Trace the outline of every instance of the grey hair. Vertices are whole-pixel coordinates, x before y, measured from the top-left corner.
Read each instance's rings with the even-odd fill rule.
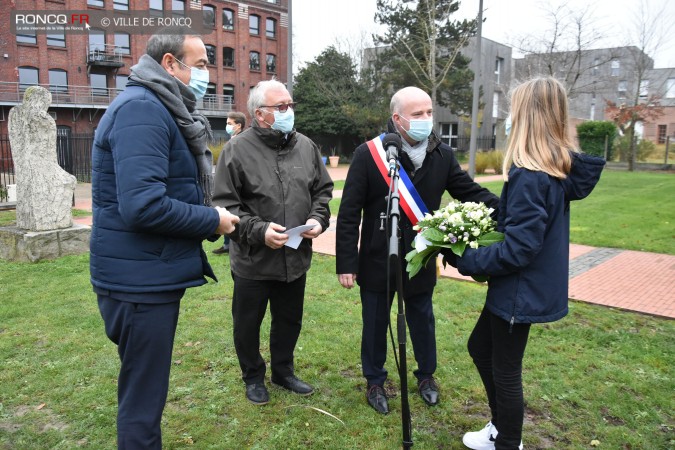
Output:
[[[286,86],[274,78],[273,79],[260,81],[250,92],[247,104],[247,108],[252,120],[255,120],[255,111],[264,105],[266,94],[269,90],[279,90],[281,89],[286,90]]]
[[[158,33],[151,36],[146,45],[146,53],[156,61],[161,64],[164,54],[169,53],[175,56],[177,59],[182,60],[184,56],[184,44],[186,37],[194,37],[202,39],[200,35],[168,34]]]

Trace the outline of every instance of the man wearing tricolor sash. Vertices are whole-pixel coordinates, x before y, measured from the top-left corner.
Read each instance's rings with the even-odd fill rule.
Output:
[[[386,212],[386,199],[390,182],[380,136],[357,147],[347,176],[337,219],[336,270],[342,287],[351,288],[359,284],[363,319],[361,354],[363,374],[367,381],[367,401],[378,413],[387,414],[389,410],[384,385],[388,375],[384,366],[387,352],[386,334],[396,278],[393,268],[390,278],[390,298],[386,298],[388,239],[387,232],[380,230],[380,214]],[[446,191],[454,198],[461,201],[483,202],[496,210],[499,198],[475,182],[460,166],[449,146],[443,143],[433,131],[432,101],[428,94],[416,87],[406,87],[395,93],[391,100],[391,117],[388,123],[388,132],[401,134],[402,142],[399,189],[401,209],[400,227],[402,257],[411,250],[416,233],[412,227],[425,213],[439,209],[442,196]],[[437,366],[434,317],[432,303],[433,290],[436,283],[436,265],[431,263],[412,279],[408,278],[403,257],[402,270],[406,318],[418,368],[414,372],[421,398],[431,407],[439,402],[439,387],[433,376]]]

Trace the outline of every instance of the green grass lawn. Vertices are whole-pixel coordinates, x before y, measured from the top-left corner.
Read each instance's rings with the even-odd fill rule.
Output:
[[[259,408],[247,402],[232,341],[231,304],[232,283],[227,256],[210,256],[218,243],[205,244],[220,282],[189,290],[183,301],[175,346],[169,396],[163,419],[165,449],[203,448],[302,449],[392,449],[401,447],[400,395],[391,351],[386,366],[391,376],[387,388],[398,395],[390,401],[391,415],[379,417],[365,402],[359,355],[361,322],[358,291],[341,289],[336,279],[334,258],[316,254],[308,279],[303,330],[296,351],[296,373],[318,389],[312,397],[300,397],[270,386],[271,403]],[[0,449],[78,448],[115,449],[116,382],[119,366],[115,346],[107,340],[89,281],[88,254],[32,264],[0,262]],[[524,365],[526,410],[524,448],[577,449],[655,449],[675,447],[673,362],[675,358],[675,322],[571,301],[569,316],[556,323],[533,326]],[[482,386],[466,351],[466,341],[485,299],[485,286],[441,278],[434,299],[439,365],[436,375],[442,390],[441,405],[429,409],[415,393],[413,351],[408,344],[409,390],[415,449],[462,449],[461,434],[482,427],[489,417]],[[605,171],[598,186],[588,199],[572,204],[572,241],[591,245],[640,249],[675,254],[673,228],[675,176],[666,174]],[[269,314],[263,326],[262,352],[268,362]],[[0,212],[0,227],[15,220],[14,211]],[[502,183],[489,183],[487,187],[499,193]]]
[[[379,417],[365,402],[359,355],[361,319],[358,291],[341,289],[334,274],[334,258],[316,254],[308,279],[303,329],[296,351],[296,373],[317,387],[314,396],[300,397],[270,386],[271,403],[260,408],[247,402],[232,341],[231,302],[232,286],[227,256],[210,257],[221,282],[189,290],[183,302],[175,345],[169,396],[163,419],[164,448],[235,449],[390,449],[401,448],[400,393],[392,355],[388,355],[389,389],[398,394],[390,403],[392,414]],[[107,340],[89,282],[87,255],[31,264],[0,263],[0,449],[78,448],[115,449],[116,380],[119,369],[116,348]],[[526,405],[525,448],[591,448],[591,440],[598,440],[601,448],[673,448],[673,373],[675,322],[573,302],[569,316],[560,322],[533,326],[524,367]],[[462,433],[482,427],[489,417],[481,384],[464,346],[484,301],[485,286],[441,279],[435,297],[439,367],[436,375],[442,389],[441,404],[429,409],[416,394],[413,376],[409,374],[409,391],[415,447],[422,449],[460,449]],[[264,323],[262,351],[268,361],[269,314]],[[414,369],[412,350],[408,344],[409,370]],[[210,251],[219,244],[208,244]]]

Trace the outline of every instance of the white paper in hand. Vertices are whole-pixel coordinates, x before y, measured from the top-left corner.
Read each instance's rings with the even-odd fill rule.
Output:
[[[302,225],[297,227],[286,230],[283,233],[288,235],[288,240],[284,245],[294,249],[297,249],[303,239],[300,235],[305,232],[315,227],[317,225]]]

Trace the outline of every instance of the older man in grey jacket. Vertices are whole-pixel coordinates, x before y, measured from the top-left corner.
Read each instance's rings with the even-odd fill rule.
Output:
[[[246,399],[261,406],[270,400],[265,384],[266,365],[260,353],[260,327],[269,302],[272,318],[270,336],[271,382],[300,395],[310,395],[314,388],[296,377],[294,369],[294,349],[301,331],[306,274],[310,266],[312,254],[311,240],[320,235],[329,225],[330,213],[328,205],[332,195],[333,183],[322,161],[319,149],[311,140],[293,129],[294,115],[292,98],[283,84],[275,80],[266,80],[259,83],[250,93],[248,107],[253,125],[227,144],[216,169],[214,203],[241,217],[237,228],[231,235],[230,257],[234,288],[232,308],[235,346],[246,388]],[[301,225],[313,226],[301,234],[303,240],[297,248],[286,246],[289,236],[284,231]]]

